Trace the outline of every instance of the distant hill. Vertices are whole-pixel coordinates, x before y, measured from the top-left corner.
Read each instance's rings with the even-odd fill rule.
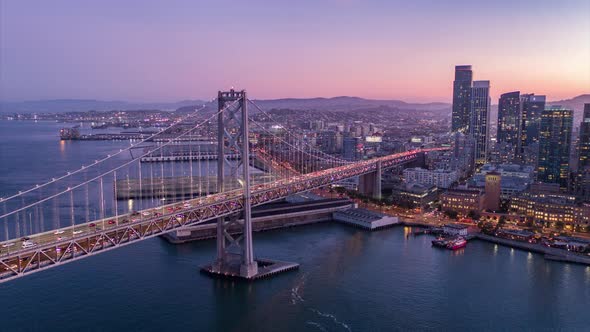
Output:
[[[57,99],[55,100],[45,100],[14,102],[0,102],[0,112],[16,112],[20,113],[27,112],[63,112],[95,110],[99,111],[110,110],[130,110],[147,109],[176,110],[180,112],[189,112],[202,105],[207,105],[207,111],[215,111],[217,104],[200,100],[189,100],[167,103],[135,103],[123,101],[107,101],[84,99]],[[451,104],[439,102],[425,103],[410,103],[399,100],[385,100],[367,99],[358,97],[340,96],[329,98],[293,98],[254,100],[256,104],[265,110],[275,109],[349,111],[350,110],[369,109],[382,106],[386,106],[393,109],[416,110],[424,110],[451,114]],[[581,118],[584,103],[590,103],[590,94],[584,94],[573,98],[548,102],[548,105],[561,105],[568,108],[574,109],[576,122]],[[492,105],[492,118],[495,119],[497,105]]]
[[[577,126],[581,120],[583,112],[584,103],[590,103],[590,94],[585,94],[569,99],[548,102],[549,105],[560,105],[566,108],[574,110],[574,126]]]
[[[57,99],[55,100],[43,100],[16,102],[0,102],[0,112],[6,113],[43,112],[53,113],[58,112],[86,111],[93,110],[99,111],[112,110],[130,110],[147,109],[176,110],[180,112],[192,111],[196,107],[206,104],[208,110],[215,110],[217,106],[213,103],[200,100],[187,100],[170,103],[135,103],[123,101],[110,101],[79,99]],[[387,106],[399,109],[416,109],[434,111],[443,111],[450,112],[450,104],[444,103],[409,103],[398,100],[377,100],[354,97],[341,96],[330,98],[292,98],[265,100],[254,100],[257,105],[266,110],[278,108],[298,110],[302,109],[309,110],[329,110],[334,111],[343,110],[352,110],[382,106]]]
[[[409,103],[398,100],[383,100],[367,99],[356,97],[340,96],[331,98],[291,98],[268,100],[253,100],[257,105],[266,110],[275,108],[298,109],[305,109],[328,110],[334,111],[343,110],[354,110],[364,108],[368,108],[380,106],[387,106],[400,109],[416,109],[434,111],[450,111],[451,104],[437,102],[429,103]]]
[[[94,110],[99,111],[122,110],[143,110],[147,109],[174,110],[180,107],[191,105],[200,105],[206,103],[199,100],[188,100],[171,103],[134,103],[123,101],[107,101],[84,99],[57,99],[55,100],[43,100],[16,102],[0,102],[0,112],[5,113],[26,113],[30,112],[47,113],[85,111]]]

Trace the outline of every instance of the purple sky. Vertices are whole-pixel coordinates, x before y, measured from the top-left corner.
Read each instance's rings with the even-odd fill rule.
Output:
[[[0,100],[18,100],[68,98],[113,99],[136,101],[172,101],[184,99],[208,99],[214,97],[218,89],[245,88],[253,98],[305,97],[351,95],[372,98],[394,98],[412,101],[450,101],[454,64],[473,64],[475,79],[491,80],[493,99],[510,90],[546,94],[551,101],[590,92],[590,0],[552,1],[540,0],[518,1],[454,1],[334,0],[260,1],[256,0],[126,1],[54,1],[0,0]]]

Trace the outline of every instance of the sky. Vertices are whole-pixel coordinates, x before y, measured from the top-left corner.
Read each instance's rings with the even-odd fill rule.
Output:
[[[563,99],[590,92],[590,0],[497,0],[493,1],[385,0],[235,0],[173,0],[161,1],[141,0],[62,1],[0,0],[0,101],[50,99],[90,99],[156,102],[214,98],[217,91],[231,88],[246,89],[252,98],[261,99],[292,97],[327,97],[344,95],[384,99],[400,99],[412,102],[451,101],[454,65],[472,64],[475,80],[490,80],[493,101],[502,93],[517,90],[547,95],[549,100]]]

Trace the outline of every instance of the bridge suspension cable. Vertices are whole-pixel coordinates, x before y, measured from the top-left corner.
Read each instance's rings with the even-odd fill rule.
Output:
[[[174,137],[169,138],[167,142],[158,146],[154,149],[144,153],[137,158],[133,159],[100,174],[88,180],[81,182],[57,193],[38,200],[32,203],[13,210],[7,213],[0,215],[0,219],[3,219],[22,211],[26,210],[58,197],[90,183],[103,178],[107,175],[112,173],[116,174],[116,171],[131,164],[137,160],[140,160],[141,158],[153,153],[154,151],[161,150],[162,148],[171,144],[176,140],[189,134],[214,118],[224,110],[237,104],[237,101],[235,101],[225,107],[212,115],[208,118],[198,123],[190,129]],[[15,197],[22,196],[22,193]]]
[[[160,130],[156,133],[133,144],[128,147],[111,154],[109,154],[101,159],[97,159],[93,164],[87,166],[83,166],[80,168],[72,171],[68,171],[67,174],[53,179],[42,184],[38,184],[31,188],[26,190],[24,190],[10,196],[4,198],[0,197],[0,203],[6,202],[15,198],[17,198],[52,184],[68,178],[83,171],[85,171],[102,163],[126,152],[128,152],[142,144],[151,140],[171,129],[194,116],[199,112],[206,108],[204,104],[200,109],[196,109],[195,112],[190,113],[185,116],[178,119],[169,126]]]
[[[320,150],[314,148],[311,144],[307,142],[301,137],[298,137],[299,141],[308,146],[309,146],[310,150],[313,150],[319,154],[326,156],[326,158],[331,159],[332,159],[343,164],[349,164],[353,162],[351,161],[342,159],[326,153]],[[265,111],[261,108],[255,103],[252,100],[248,99],[248,100],[258,111],[262,113],[267,117],[273,122],[278,125],[282,127],[284,127],[284,126],[273,118],[269,113]],[[295,134],[293,132],[289,132],[287,133],[294,136],[297,138]],[[254,122],[260,126],[262,126],[259,124],[251,119]]]

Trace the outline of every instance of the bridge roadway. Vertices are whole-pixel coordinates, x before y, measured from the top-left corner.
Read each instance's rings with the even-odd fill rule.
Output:
[[[0,283],[49,268],[153,237],[187,226],[200,224],[209,220],[239,212],[243,207],[243,189],[238,189],[140,211],[80,224],[56,230],[31,235],[23,238],[0,242]],[[346,179],[376,171],[378,161],[383,169],[414,161],[422,153],[439,150],[445,150],[449,148],[431,148],[414,150],[359,162],[302,175],[290,177],[251,187],[251,205],[256,206],[285,198],[290,195],[316,189]]]

